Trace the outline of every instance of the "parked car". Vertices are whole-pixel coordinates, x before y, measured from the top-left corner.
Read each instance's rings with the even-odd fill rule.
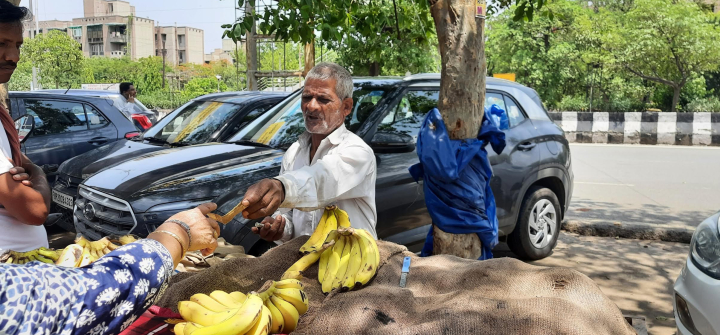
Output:
[[[296,92],[243,129],[226,143],[212,143],[149,154],[105,168],[83,182],[75,205],[74,218],[77,231],[95,240],[105,235],[133,233],[143,236],[155,229],[172,214],[207,201],[216,201],[219,205],[218,213],[224,214],[241,201],[246,188],[264,178],[277,176],[284,151],[305,131],[300,104],[300,93]],[[568,143],[562,130],[551,121],[535,91],[520,84],[488,77],[487,84],[487,104],[497,104],[507,111],[510,128],[506,130],[507,146],[500,155],[489,154],[495,173],[491,183],[497,202],[500,234],[506,236],[513,251],[524,257],[537,259],[549,255],[556,243],[561,221],[571,199],[573,177]],[[380,238],[407,245],[417,245],[423,242],[431,223],[424,202],[422,187],[411,178],[407,168],[418,162],[415,141],[426,113],[437,105],[440,82],[438,73],[398,78],[355,78],[353,113],[346,118],[346,127],[365,140],[375,150],[377,161],[376,201],[378,213],[377,233]],[[250,254],[259,254],[272,245],[259,240],[249,229],[255,223],[239,217],[223,228],[222,236],[230,243],[243,245]]]
[[[135,99],[134,108],[131,115],[127,115],[135,124],[137,128],[143,131],[149,129],[152,125],[156,124],[159,118],[159,112],[154,110],[149,109],[137,99]],[[105,97],[113,100],[114,105],[119,109],[124,103],[126,101],[122,95],[118,92],[111,91],[93,90],[69,89],[71,90],[61,89],[49,89],[45,90],[39,90],[35,92],[42,92],[67,95],[77,95],[86,96]]]
[[[674,285],[674,303],[675,319],[678,335],[715,335],[720,334],[720,321],[717,317],[717,312],[720,307],[720,212],[703,221],[698,227],[693,236],[687,261]]]
[[[103,168],[145,155],[175,148],[206,143],[226,141],[246,125],[284,99],[289,94],[285,92],[228,92],[200,96],[171,113],[145,132],[142,136],[101,147],[67,161],[58,169],[58,180],[53,189],[52,213],[61,213],[66,220],[59,221],[58,225],[69,231],[75,230],[72,218],[72,211],[79,184],[88,177]]]
[[[23,145],[23,151],[36,165],[43,166],[51,181],[58,166],[66,160],[106,144],[122,139],[130,138],[140,135],[139,131],[130,120],[123,115],[113,104],[112,100],[105,97],[54,94],[35,92],[10,92],[9,96],[11,117],[16,118],[29,114],[33,116],[35,121],[35,128],[31,136]]]

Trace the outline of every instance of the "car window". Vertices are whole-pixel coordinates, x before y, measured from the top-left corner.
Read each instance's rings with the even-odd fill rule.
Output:
[[[250,141],[268,145],[274,148],[286,149],[296,141],[300,135],[305,132],[304,120],[301,108],[301,94],[298,92],[277,105],[273,109],[244,128],[229,141],[233,142],[242,141]],[[372,103],[372,108],[383,99],[388,92],[384,89],[380,88],[369,89],[356,87],[353,94],[354,104],[352,113],[345,119],[346,127],[351,131],[356,132],[373,111],[367,103]],[[366,103],[363,108],[358,108],[358,102]]]
[[[181,143],[191,145],[196,144],[207,143],[215,132],[223,125],[230,121],[241,109],[242,105],[218,102],[200,101],[195,101],[185,105],[179,112],[174,112],[172,118],[165,120],[156,127],[151,128],[145,133],[144,137],[152,137],[164,140],[170,143]]]
[[[381,122],[377,131],[379,133],[392,133],[409,135],[416,138],[422,125],[423,120],[429,111],[437,107],[439,95],[439,90],[414,90],[408,92],[401,98],[399,103],[392,109],[388,113]]]
[[[485,103],[485,107],[489,107],[495,104],[497,105],[502,109],[507,111],[504,99],[502,94],[487,92],[486,95]]]
[[[83,104],[74,102],[47,100],[25,100],[25,105],[26,113],[35,117],[36,125],[35,124],[34,136],[39,136],[72,132],[87,130],[88,128],[85,114]]]
[[[228,131],[227,134],[234,134],[254,120],[260,116],[273,105],[263,105],[254,109],[246,114],[245,117],[234,125],[233,128]]]
[[[521,123],[525,120],[525,117],[520,109],[514,101],[514,100],[507,96],[504,96],[505,103],[507,108],[506,107],[506,112],[508,116],[509,124],[510,128],[514,127]]]
[[[90,129],[96,129],[101,128],[110,123],[108,121],[97,109],[90,105],[85,105],[85,110],[87,117],[87,122]]]

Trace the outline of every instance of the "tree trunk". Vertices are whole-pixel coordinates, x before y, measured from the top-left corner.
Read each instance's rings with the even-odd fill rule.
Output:
[[[673,87],[673,97],[671,109],[670,111],[674,113],[675,112],[677,111],[677,106],[679,103],[680,94],[682,86],[678,85]]]
[[[315,50],[314,39],[313,42],[306,44],[304,50],[304,70],[302,74],[303,77],[306,77],[309,72],[315,65]]]
[[[476,137],[481,126],[484,113],[486,66],[484,43],[484,17],[476,17],[476,0],[438,0],[434,2],[431,0],[431,12],[434,20],[439,41],[440,54],[442,59],[441,84],[438,107],[441,113],[451,139],[468,139]],[[478,259],[481,255],[481,243],[477,234],[466,234],[458,235],[445,233],[434,225],[434,254],[450,254],[465,258]]]
[[[247,86],[247,90],[251,91],[258,90],[258,86],[256,74],[258,68],[257,47],[255,36],[256,32],[256,25],[254,21],[251,30],[246,35],[246,66],[247,70],[246,74]],[[254,7],[250,3],[250,1],[246,1],[245,8],[246,13],[254,13]]]
[[[380,75],[380,66],[378,62],[371,62],[369,65],[368,69],[369,73],[369,76],[375,77]]]

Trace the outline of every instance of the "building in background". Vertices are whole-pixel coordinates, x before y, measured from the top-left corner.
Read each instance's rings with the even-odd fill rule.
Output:
[[[200,29],[188,27],[181,27],[168,26],[164,27],[155,27],[155,50],[154,55],[162,57],[165,49],[166,64],[178,65],[188,63],[199,64],[204,64],[204,31]]]
[[[226,61],[232,64],[236,63],[235,62],[235,58],[233,56],[236,50],[236,46],[235,42],[231,39],[222,39],[222,49],[215,49],[211,54],[205,54],[205,63],[208,64],[211,62]],[[237,46],[237,50],[244,50],[244,46],[242,42],[238,42]]]
[[[39,33],[45,33],[52,30],[57,30],[65,32],[81,44],[81,49],[86,57],[111,57],[116,58],[128,56],[133,60],[153,56],[162,56],[162,42],[159,36],[166,36],[167,64],[175,65],[186,63],[202,64],[204,60],[204,30],[187,27],[156,27],[154,19],[137,17],[135,9],[128,1],[116,0],[83,0],[84,17],[66,21],[53,20],[37,22],[37,31],[35,21],[25,21],[25,37],[30,38]]]

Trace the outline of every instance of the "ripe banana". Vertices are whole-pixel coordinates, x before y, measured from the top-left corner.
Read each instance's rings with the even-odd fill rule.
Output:
[[[284,323],[284,327],[283,332],[288,334],[291,333],[296,329],[300,316],[297,310],[293,305],[286,301],[272,295],[270,298],[271,303],[279,310],[283,317]]]
[[[247,297],[244,293],[236,291],[234,292],[229,293],[230,297],[239,304],[243,304]]]
[[[78,261],[78,262],[75,267],[83,267],[88,265],[92,263],[92,257],[90,253],[90,250],[87,246],[83,248],[82,256]]]
[[[357,229],[355,231],[361,242],[362,264],[360,269],[357,273],[355,279],[356,285],[366,285],[372,278],[376,274],[379,263],[379,251],[374,239],[362,229]]]
[[[297,289],[276,289],[273,296],[277,297],[286,301],[293,305],[299,314],[302,315],[306,313],[309,307],[308,299],[304,291]]]
[[[125,245],[137,241],[137,240],[134,236],[130,235],[126,235],[119,238],[119,241],[121,245]]]
[[[302,253],[311,252],[313,248],[317,248],[320,244],[324,242],[324,238],[328,235],[324,235],[325,227],[327,223],[327,219],[330,211],[325,210],[318,225],[311,236],[306,242],[302,247],[301,245],[300,252]]]
[[[214,312],[221,312],[229,308],[221,304],[214,299],[209,296],[205,294],[196,294],[190,297],[190,301],[193,301]]]
[[[328,258],[327,267],[322,283],[322,291],[327,294],[331,291],[340,265],[341,256],[345,246],[345,238],[341,236],[336,242],[336,243],[332,249],[332,252]]]
[[[311,252],[307,254],[295,263],[283,274],[282,279],[297,279],[301,277],[303,272],[313,264],[317,262],[324,250],[333,246],[335,241],[331,241],[331,243],[324,243],[320,249]]]
[[[271,313],[272,317],[271,321],[272,321],[270,332],[272,334],[282,334],[284,329],[284,318],[281,312],[275,306],[270,300],[265,301],[265,305]]]
[[[301,281],[300,281],[296,279],[286,279],[279,281],[275,282],[275,288],[278,289],[285,289],[292,288],[297,289],[304,290],[304,286]]]
[[[344,210],[337,208],[334,211],[337,221],[339,227],[347,228],[351,227],[351,226],[348,214]]]
[[[70,267],[74,267],[79,261],[82,257],[83,249],[80,245],[76,244],[72,244],[65,247],[59,255],[58,259],[55,264],[59,266]]]
[[[331,254],[333,248],[327,248],[322,254],[320,258],[318,274],[318,280],[322,283],[326,273],[328,261]],[[338,234],[336,230],[329,233],[325,241],[325,244],[332,243],[336,243],[337,238]]]
[[[237,312],[225,321],[216,324],[198,329],[191,333],[193,335],[228,335],[245,334],[251,329],[262,315],[262,310],[263,302],[257,293],[253,292],[248,295],[247,299],[240,308],[232,310]]]
[[[221,304],[228,308],[239,308],[242,304],[242,302],[236,302],[238,301],[234,299],[226,292],[217,290],[212,292],[211,292],[209,296]]]
[[[188,322],[185,326],[183,330],[183,335],[190,335],[194,334],[194,332],[202,328],[202,326],[191,322]]]
[[[249,335],[264,335],[269,334],[272,323],[272,317],[271,313],[267,307],[263,305],[261,305],[262,310],[261,315],[251,329],[244,334]]]
[[[352,240],[351,236],[341,236],[345,241],[345,245],[343,251],[341,255],[339,266],[335,277],[332,285],[332,289],[339,289],[343,285],[351,255],[352,245],[353,240]]]
[[[236,313],[238,308],[229,308],[221,312],[215,312],[193,301],[182,301],[178,303],[178,309],[180,314],[184,320],[196,323],[202,326],[209,326],[223,322]]]
[[[361,248],[362,242],[358,236],[354,234],[349,238],[352,239],[352,246],[350,258],[348,266],[342,286],[342,290],[352,290],[355,285],[355,278],[362,265],[362,255]]]
[[[175,325],[173,329],[174,334],[178,335],[182,335],[184,334],[184,330],[186,326],[189,323],[185,322],[180,322]]]

